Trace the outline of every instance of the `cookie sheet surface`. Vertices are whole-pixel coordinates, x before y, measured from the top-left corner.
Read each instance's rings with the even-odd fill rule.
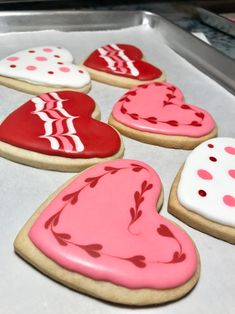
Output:
[[[13,242],[17,233],[42,202],[73,174],[48,171],[28,167],[0,158],[0,228],[1,232],[0,243],[0,314],[21,314],[25,313],[38,314],[43,312],[48,314],[77,313],[111,314],[118,313],[132,313],[134,309],[112,305],[72,291],[46,277],[29,265],[15,254],[13,248]],[[146,59],[166,71],[168,81],[178,86],[183,92],[187,102],[197,105],[209,111],[217,122],[220,136],[235,137],[235,130],[234,126],[235,112],[234,97],[222,87],[195,68],[167,46],[161,34],[146,25],[116,31],[76,32],[69,33],[54,31],[50,31],[4,34],[0,36],[1,44],[0,59],[17,51],[35,46],[50,45],[57,45],[67,48],[74,55],[76,62],[83,61],[90,52],[103,45],[111,43],[126,43],[135,45],[142,49]],[[189,314],[200,313],[227,314],[234,313],[235,303],[234,297],[235,283],[235,274],[234,270],[235,260],[234,246],[201,233],[185,225],[171,215],[167,213],[167,203],[169,191],[175,175],[190,151],[168,149],[141,143],[124,137],[124,141],[126,149],[125,158],[138,159],[151,165],[159,174],[164,185],[165,199],[161,214],[176,222],[186,230],[196,243],[200,253],[202,265],[201,277],[197,286],[190,294],[181,300],[163,306],[138,309],[142,313],[173,313]],[[89,94],[94,98],[101,108],[102,120],[107,121],[113,105],[126,90],[120,88],[108,86],[92,81],[92,89]],[[13,110],[33,96],[25,94],[0,86],[1,101],[0,106],[0,117],[1,121]]]

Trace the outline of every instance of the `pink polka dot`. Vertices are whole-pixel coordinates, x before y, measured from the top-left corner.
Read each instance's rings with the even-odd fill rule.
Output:
[[[68,72],[71,70],[67,67],[60,67],[59,70],[63,72]]]
[[[37,69],[37,67],[35,66],[29,65],[31,66],[27,66],[26,69],[30,71],[33,71]]]
[[[198,176],[203,179],[206,180],[212,180],[213,178],[214,177],[210,174],[211,173],[207,171],[202,169],[199,169],[197,172]]]
[[[233,207],[235,207],[235,198],[233,196],[229,195],[225,195],[223,198],[223,202],[228,206]]]
[[[43,48],[43,51],[48,52],[52,52],[54,50],[50,48]]]
[[[233,169],[229,170],[228,172],[231,177],[235,179],[235,170],[231,170]]]
[[[235,155],[235,148],[230,146],[226,146],[228,147],[225,147],[225,151],[230,154]]]
[[[16,61],[20,58],[16,57],[12,56],[13,57],[8,57],[7,60],[10,61]]]
[[[208,144],[209,149],[210,148],[214,148],[214,145],[212,144]]]
[[[46,57],[42,56],[39,56],[35,58],[37,61],[47,61],[48,59]]]
[[[84,73],[84,71],[82,70],[78,70],[79,73]]]

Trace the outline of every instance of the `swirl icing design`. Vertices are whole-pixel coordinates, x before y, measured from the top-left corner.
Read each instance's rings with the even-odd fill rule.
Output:
[[[58,194],[44,210],[29,231],[29,237],[36,247],[56,263],[69,270],[80,273],[93,279],[110,281],[116,284],[130,288],[141,288],[145,287],[163,289],[176,287],[184,283],[194,275],[197,267],[197,258],[195,248],[191,240],[184,231],[161,216],[156,211],[156,203],[159,199],[162,188],[160,179],[153,169],[141,162],[132,160],[115,160],[115,161],[103,163],[87,170],[73,180],[63,191]]]
[[[182,92],[178,88],[169,83],[165,83],[153,82],[155,83],[144,84],[133,88],[123,95],[113,107],[112,114],[115,120],[131,128],[146,132],[169,135],[176,135],[198,137],[208,134],[215,128],[215,123],[211,115],[206,111],[200,108],[190,104],[185,104]]]
[[[31,114],[36,114],[44,123],[45,134],[40,136],[42,138],[46,138],[50,142],[52,150],[59,150],[61,143],[65,152],[69,152],[74,151],[80,152],[84,150],[84,146],[80,139],[76,134],[76,131],[74,127],[73,121],[75,118],[79,118],[79,116],[72,116],[65,110],[62,103],[68,99],[61,99],[57,93],[50,93],[48,94],[44,94],[40,97],[33,98],[32,101],[35,105],[35,111]]]
[[[131,45],[121,44],[110,44],[99,48],[96,50],[85,60],[84,65],[90,68],[100,71],[106,72],[112,74],[135,79],[142,80],[153,80],[158,78],[162,75],[162,71],[156,67],[142,60],[143,56],[141,50],[136,47]]]
[[[0,126],[0,140],[7,143],[18,147],[48,155],[53,155],[74,158],[110,157],[119,151],[121,143],[119,136],[115,130],[108,125],[90,117],[95,109],[95,103],[92,98],[79,92],[67,91],[60,92],[47,93],[31,99],[13,112],[4,120]]]
[[[90,83],[90,77],[88,72],[82,67],[73,64],[73,57],[69,51],[60,47],[51,46],[49,47],[36,47],[14,53],[0,61],[0,75],[28,82],[32,84],[75,88],[80,88]]]
[[[214,138],[203,143],[193,150],[187,159],[184,166],[178,186],[177,195],[180,202],[185,208],[215,222],[233,227],[235,227],[235,138]]]

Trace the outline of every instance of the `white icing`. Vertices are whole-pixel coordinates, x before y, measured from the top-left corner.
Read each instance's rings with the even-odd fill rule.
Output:
[[[116,72],[121,73],[125,73],[126,68],[128,68],[132,75],[136,77],[139,75],[139,72],[133,63],[134,61],[130,59],[125,55],[124,50],[120,49],[117,45],[113,44],[112,45],[106,46],[103,47],[98,49],[101,58],[102,58],[106,61],[108,65],[107,67]]]
[[[185,208],[202,216],[212,221],[229,226],[235,227],[235,206],[229,206],[224,203],[223,199],[225,195],[229,195],[235,199],[235,178],[231,177],[228,173],[229,170],[235,170],[235,154],[230,154],[226,152],[224,148],[228,146],[235,148],[235,139],[231,138],[214,138],[203,143],[194,149],[186,160],[181,176],[177,192],[178,198],[180,202]],[[210,180],[201,179],[197,173],[197,172],[201,169],[208,171],[214,178]],[[207,194],[204,198],[198,194],[199,190],[204,190]],[[211,161],[208,157],[214,157],[218,160],[215,162]],[[213,144],[215,148],[209,148],[207,144]]]
[[[0,75],[24,81],[37,85],[45,85],[62,87],[79,88],[84,86],[90,83],[90,77],[88,72],[83,68],[72,63],[73,62],[73,58],[70,52],[65,49],[51,46],[47,47],[37,47],[14,53],[0,61]],[[29,65],[38,68],[35,70],[26,70]],[[46,58],[48,60],[41,61],[34,59],[38,57]],[[61,71],[60,68],[69,68],[68,72]],[[43,50],[44,48],[53,50],[49,52]],[[54,74],[48,74],[51,70]],[[30,53],[29,51],[35,51],[34,53]],[[62,62],[64,64],[58,64],[58,62]],[[80,74],[79,70],[84,72]],[[19,58],[16,60],[13,58]]]
[[[39,137],[47,139],[50,143],[52,149],[57,150],[62,147],[67,152],[75,151],[80,152],[84,150],[84,146],[80,139],[76,134],[76,131],[73,124],[73,120],[79,117],[70,115],[63,107],[63,101],[66,101],[66,99],[61,99],[57,93],[51,93],[49,94],[52,98],[48,101],[44,101],[42,98],[38,97],[33,98],[32,101],[35,105],[35,111],[31,114],[36,114],[41,120],[45,122],[44,127],[45,133]],[[70,138],[70,141],[67,139]],[[73,144],[72,146],[71,141]]]

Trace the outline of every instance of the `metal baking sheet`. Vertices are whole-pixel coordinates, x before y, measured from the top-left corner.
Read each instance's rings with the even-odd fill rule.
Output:
[[[115,42],[134,44],[142,49],[147,60],[166,70],[168,81],[180,87],[184,93],[187,101],[208,110],[214,117],[217,122],[220,136],[235,137],[234,119],[235,115],[234,97],[227,89],[232,90],[232,60],[216,51],[159,16],[143,12],[70,12],[39,12],[1,13],[0,18],[1,29],[0,40],[1,44],[0,59],[18,50],[40,45],[60,45],[70,50],[78,63],[86,57],[91,51],[104,44]],[[0,314],[39,314],[43,313],[54,314],[95,313],[93,314],[133,313],[133,308],[106,303],[73,291],[57,283],[43,275],[16,255],[13,249],[14,238],[22,226],[44,200],[73,174],[47,171],[24,166],[1,158],[0,163],[0,279]],[[234,294],[235,288],[235,274],[234,270],[235,260],[234,246],[201,233],[185,225],[167,213],[167,201],[170,188],[175,175],[190,151],[168,149],[141,143],[124,137],[124,142],[126,149],[125,158],[139,159],[151,165],[159,174],[163,183],[165,194],[165,200],[161,214],[175,221],[187,231],[194,240],[200,253],[202,265],[201,279],[195,289],[183,299],[169,304],[139,309],[141,313],[152,313],[209,314],[233,314],[235,306]],[[90,94],[100,106],[103,121],[107,121],[113,105],[126,90],[92,81],[92,89]],[[21,104],[32,96],[0,86],[1,101],[0,110],[0,121]],[[204,53],[205,59],[200,58]],[[214,81],[211,77],[215,78],[218,82]]]

